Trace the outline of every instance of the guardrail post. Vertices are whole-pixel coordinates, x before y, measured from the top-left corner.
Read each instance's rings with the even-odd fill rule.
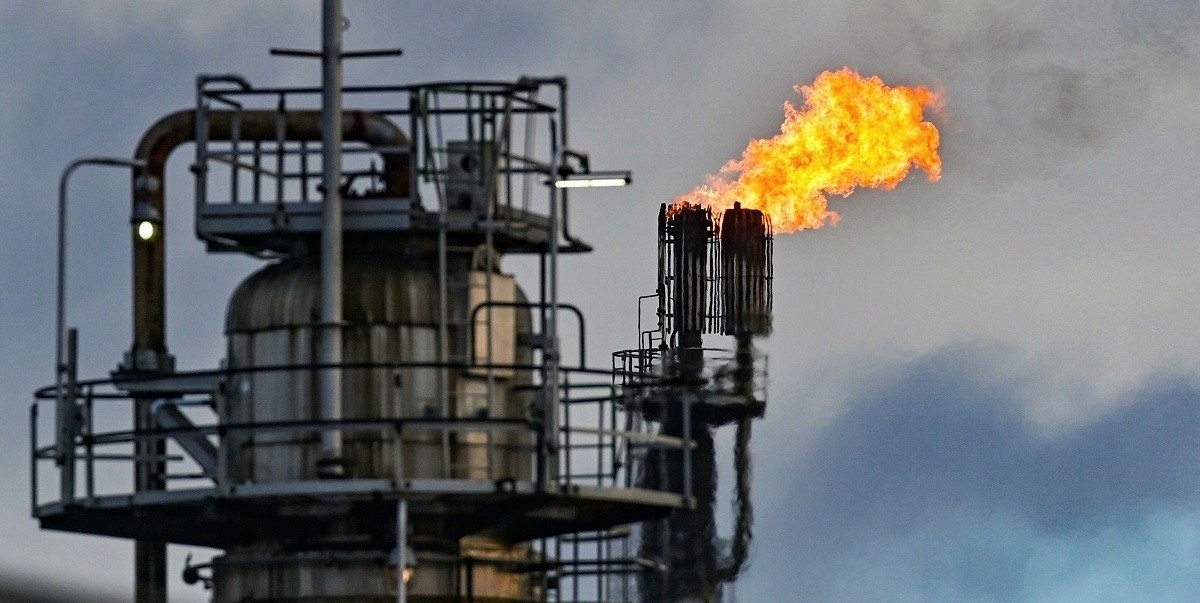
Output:
[[[66,346],[67,350],[65,363],[58,368],[62,376],[59,380],[63,385],[57,393],[57,422],[56,459],[60,469],[60,498],[63,503],[72,503],[75,498],[75,436],[78,430],[78,417],[76,400],[77,378],[77,329],[73,328],[67,330]]]
[[[31,517],[38,517],[38,459],[38,404],[36,400],[30,407],[30,488]]]
[[[93,503],[95,498],[95,457],[93,433],[94,417],[94,399],[92,386],[88,386],[84,404],[84,411],[82,424],[85,447],[85,489],[86,499],[89,504]]]

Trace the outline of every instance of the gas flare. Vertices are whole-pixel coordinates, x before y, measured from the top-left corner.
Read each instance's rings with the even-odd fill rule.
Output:
[[[933,124],[924,120],[924,108],[941,106],[939,95],[924,87],[889,87],[877,76],[863,77],[849,68],[821,73],[812,85],[794,88],[806,98],[802,110],[788,102],[784,103],[785,118],[779,134],[769,139],[751,139],[740,160],[731,161],[704,185],[676,199],[671,208],[693,205],[710,206],[718,214],[740,202],[743,207],[759,209],[768,215],[776,232],[789,232],[836,223],[840,216],[828,208],[826,194],[847,196],[859,186],[892,189],[906,177],[912,164],[924,170],[932,182],[940,179],[941,159],[938,154],[939,132]]]

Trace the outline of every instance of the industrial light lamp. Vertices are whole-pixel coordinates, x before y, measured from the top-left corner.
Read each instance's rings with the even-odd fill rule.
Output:
[[[554,187],[559,188],[580,188],[628,186],[632,180],[630,171],[593,171],[595,172],[571,173],[562,174],[558,179],[554,180]]]
[[[139,201],[134,206],[131,218],[131,224],[138,239],[142,241],[148,242],[157,237],[162,223],[162,219],[161,215],[155,207],[148,201]]]

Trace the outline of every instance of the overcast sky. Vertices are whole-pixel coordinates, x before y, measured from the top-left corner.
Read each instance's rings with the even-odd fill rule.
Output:
[[[1193,0],[1008,0],[852,0],[845,2],[751,2],[469,2],[347,2],[348,48],[404,47],[404,58],[353,62],[347,69],[347,84],[566,74],[571,82],[572,145],[591,151],[593,167],[634,170],[633,188],[575,195],[572,229],[597,247],[593,255],[564,261],[564,297],[587,311],[594,364],[607,365],[607,351],[636,346],[635,298],[653,291],[653,226],[658,205],[686,192],[738,154],[750,138],[773,135],[795,86],[845,64],[894,84],[921,84],[943,91],[943,179],[930,184],[919,172],[891,192],[864,191],[830,203],[843,217],[836,227],[784,236],[776,240],[776,331],[762,346],[772,356],[768,415],[755,426],[757,526],[750,568],[736,590],[742,601],[943,602],[1192,601],[1200,590],[1200,202],[1200,5]],[[0,582],[13,574],[120,594],[131,591],[131,545],[121,541],[38,531],[28,515],[27,413],[32,391],[53,381],[53,245],[57,176],[72,158],[93,154],[129,156],[145,128],[163,114],[191,106],[196,73],[241,72],[257,85],[315,84],[316,62],[268,57],[271,46],[315,47],[319,39],[318,2],[0,2],[0,368],[9,392],[0,409]],[[106,375],[129,344],[128,178],[115,169],[85,168],[72,180],[70,324],[80,326],[85,375]],[[207,255],[191,236],[187,150],[174,156],[168,176],[169,345],[184,368],[211,368],[222,354],[221,323],[228,294],[256,261]],[[179,549],[171,572],[173,601],[205,601],[204,592],[178,582]]]

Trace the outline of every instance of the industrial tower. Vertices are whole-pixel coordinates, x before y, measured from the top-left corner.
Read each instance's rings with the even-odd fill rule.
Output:
[[[327,1],[322,52],[282,51],[323,60],[323,86],[308,88],[258,87],[236,74],[198,76],[194,107],[168,114],[149,127],[129,161],[132,175],[133,342],[120,365],[107,377],[83,380],[77,373],[76,330],[65,326],[61,268],[56,381],[38,392],[31,410],[32,510],[42,528],[135,539],[137,602],[166,601],[166,543],[214,547],[222,554],[185,567],[184,580],[211,588],[213,602],[365,602],[714,601],[745,560],[749,534],[749,421],[764,412],[765,369],[750,340],[770,331],[770,226],[760,212],[738,208],[718,217],[699,207],[660,212],[658,292],[642,300],[656,306],[637,348],[615,353],[611,368],[588,367],[584,315],[558,298],[560,257],[592,250],[570,232],[568,194],[572,187],[628,184],[628,172],[594,172],[588,155],[568,144],[567,81],[560,77],[343,87],[340,30],[340,2]],[[266,262],[232,292],[225,319],[226,358],[208,370],[178,370],[166,343],[165,242],[169,229],[165,167],[173,150],[193,145],[195,234],[211,253],[249,254]],[[727,553],[715,541],[713,427],[737,424],[737,532]],[[523,287],[501,265],[514,253],[536,256],[539,278]],[[704,334],[731,338],[728,349],[704,348]]]

